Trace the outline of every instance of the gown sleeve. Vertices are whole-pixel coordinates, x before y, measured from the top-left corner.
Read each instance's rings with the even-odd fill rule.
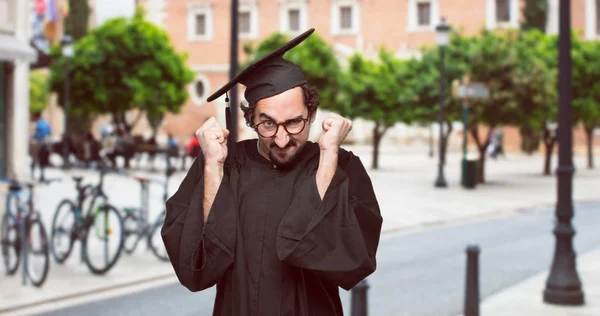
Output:
[[[328,281],[347,290],[375,271],[376,267],[376,255],[383,221],[370,179],[359,158],[350,153],[350,158],[347,167],[343,169],[338,166],[331,182],[322,200],[319,195],[316,180],[316,170],[311,171],[307,179],[294,198],[279,227],[276,243],[278,258],[292,265],[309,270]]]
[[[161,230],[161,235],[174,270],[181,284],[191,291],[200,291],[215,285],[224,274],[234,261],[236,230],[236,219],[231,190],[227,176],[224,176],[205,224],[203,217],[204,181],[203,173],[204,165],[200,155],[193,164],[176,192],[166,203],[166,215],[165,222]]]

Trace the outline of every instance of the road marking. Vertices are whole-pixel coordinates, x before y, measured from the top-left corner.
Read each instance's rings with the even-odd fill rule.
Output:
[[[32,305],[21,308],[18,307],[11,311],[3,315],[19,316],[24,315],[29,315],[45,313],[60,310],[79,305],[83,305],[99,301],[110,299],[117,297],[121,297],[143,291],[179,283],[178,279],[174,276],[169,276],[163,276],[151,279],[142,280],[131,283],[94,291],[91,293],[83,293],[48,301],[31,306]]]

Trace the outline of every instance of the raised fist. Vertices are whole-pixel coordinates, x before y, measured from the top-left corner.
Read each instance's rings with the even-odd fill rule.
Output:
[[[226,142],[229,132],[227,129],[222,129],[214,117],[210,117],[195,133],[198,140],[206,163],[209,164],[223,164],[227,155],[227,149]]]
[[[344,140],[352,128],[352,121],[349,120],[339,115],[335,114],[331,114],[323,120],[322,124],[323,132],[318,141],[321,150],[332,150],[337,151]]]

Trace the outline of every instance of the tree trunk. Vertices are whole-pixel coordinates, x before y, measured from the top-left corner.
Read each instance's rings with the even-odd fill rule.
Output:
[[[382,125],[380,122],[376,122],[375,126],[373,129],[373,143],[372,164],[372,169],[378,169],[379,150],[380,142],[388,127],[382,127]]]
[[[544,128],[544,144],[545,152],[544,175],[551,175],[551,163],[553,150],[557,140],[556,135],[552,135],[550,131],[546,128]]]
[[[593,155],[593,137],[594,127],[587,127],[585,128],[587,139],[587,143],[588,163],[588,169],[592,169],[594,168]]]
[[[479,151],[480,157],[477,170],[477,183],[485,183],[485,177],[484,173],[485,169],[485,164],[486,150],[490,143],[491,139],[492,133],[496,125],[490,125],[486,139],[483,142],[479,137],[479,130],[476,124],[471,128],[471,134],[475,141]]]

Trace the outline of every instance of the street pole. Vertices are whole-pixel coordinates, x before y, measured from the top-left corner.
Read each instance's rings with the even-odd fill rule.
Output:
[[[571,49],[571,11],[570,0],[560,0],[559,60],[559,111],[558,115],[559,163],[557,170],[558,197],[556,208],[557,223],[553,232],[555,236],[555,250],[550,273],[546,283],[546,287],[543,293],[543,298],[546,303],[562,305],[584,305],[584,295],[579,277],[576,268],[576,257],[572,242],[575,231],[571,223],[573,215],[572,184],[572,177],[574,170],[572,159],[572,131],[571,122],[572,114],[571,103],[572,99],[571,72],[572,68]]]
[[[231,81],[237,75],[238,71],[238,6],[238,0],[232,0],[231,5],[231,24],[230,68],[229,76]],[[229,99],[229,105],[231,113],[231,127],[229,131],[228,142],[237,143],[238,135],[238,109],[239,105],[238,98],[238,91],[236,87],[231,89]]]
[[[462,106],[463,114],[462,112],[463,126],[463,153],[462,164],[461,183],[464,187],[467,182],[466,180],[467,160],[467,154],[468,132],[468,101],[464,98]]]
[[[70,150],[69,146],[70,144],[69,138],[70,132],[69,126],[70,98],[70,60],[73,55],[73,40],[71,36],[66,33],[61,40],[62,51],[62,55],[65,61],[65,72],[64,95],[64,127],[62,147],[63,151],[63,164],[62,168],[66,170],[72,168],[69,160]]]
[[[69,126],[69,107],[70,99],[69,101],[70,93],[70,80],[69,67],[70,57],[65,57],[65,75],[64,98],[64,122],[63,145],[63,169],[70,169],[70,165],[69,156],[70,152],[69,147],[69,133],[70,135]]]
[[[439,143],[439,160],[438,177],[435,183],[435,187],[442,188],[448,187],[444,175],[445,153],[445,147],[444,128],[443,128],[445,120],[444,105],[445,97],[444,93],[445,79],[445,67],[444,63],[445,53],[445,48],[442,44],[440,47],[440,84],[439,117],[440,134]]]

